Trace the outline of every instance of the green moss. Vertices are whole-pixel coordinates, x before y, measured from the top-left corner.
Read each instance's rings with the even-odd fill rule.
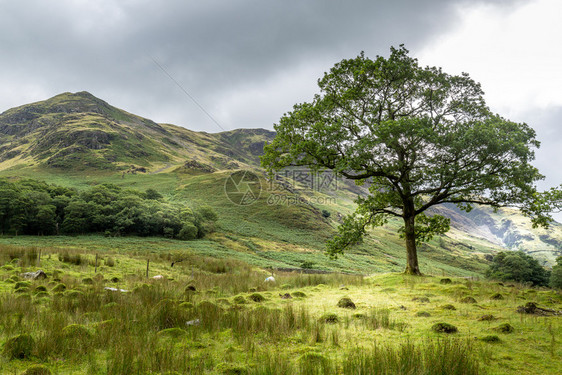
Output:
[[[21,359],[28,358],[31,356],[35,343],[35,341],[30,334],[22,334],[10,338],[3,344],[3,353],[7,358],[12,359]]]
[[[306,297],[306,294],[304,292],[300,291],[295,291],[291,293],[292,296],[298,298],[302,298]]]
[[[443,322],[441,322],[433,325],[431,328],[434,332],[441,333],[448,333],[446,334],[454,333],[458,332],[458,331],[457,327],[451,324]]]
[[[265,297],[259,293],[253,293],[249,295],[248,298],[249,299],[255,302],[261,302],[265,301]]]
[[[347,297],[343,297],[338,301],[337,306],[341,308],[354,309],[356,309],[356,305],[355,304],[351,299]]]
[[[496,335],[487,335],[482,337],[481,336],[480,340],[485,342],[492,343],[497,343],[501,341],[499,337]]]
[[[238,295],[233,298],[233,303],[238,304],[245,304],[247,302],[243,295]]]
[[[22,374],[23,375],[51,375],[52,373],[48,368],[42,365],[33,365],[25,370]]]
[[[319,322],[321,322],[331,324],[335,324],[339,322],[339,318],[337,314],[335,313],[325,313],[319,318]]]

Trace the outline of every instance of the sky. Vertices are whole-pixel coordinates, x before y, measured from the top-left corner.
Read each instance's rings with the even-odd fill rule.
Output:
[[[562,52],[562,2],[558,0],[289,0],[99,0],[95,1],[77,0],[0,0],[0,112],[19,105],[46,99],[63,92],[87,91],[115,106],[162,123],[171,123],[195,130],[217,132],[239,128],[271,128],[296,103],[310,100],[318,90],[316,81],[338,61],[356,56],[363,50],[368,57],[388,56],[390,47],[404,44],[422,65],[439,66],[452,75],[465,72],[482,84],[487,102],[492,110],[514,121],[527,123],[535,129],[542,146],[536,153],[536,165],[546,177],[539,187],[546,188],[562,183]]]

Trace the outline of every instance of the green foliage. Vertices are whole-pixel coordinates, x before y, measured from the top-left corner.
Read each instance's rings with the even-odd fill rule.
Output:
[[[494,258],[492,263],[486,273],[487,277],[498,280],[507,281],[528,282],[538,286],[547,286],[549,279],[549,273],[539,264],[537,260],[521,251],[515,252],[499,252]]]
[[[276,135],[275,140],[265,146],[261,164],[271,172],[290,166],[305,166],[315,170],[329,169],[360,184],[369,181],[369,196],[356,198],[357,210],[345,218],[334,239],[328,242],[328,253],[335,257],[348,247],[361,242],[368,226],[381,226],[390,216],[404,220],[402,232],[406,240],[408,273],[419,274],[416,245],[448,230],[450,221],[438,215],[425,216],[424,212],[431,207],[443,203],[452,203],[469,212],[473,204],[518,206],[537,224],[547,225],[551,218],[548,213],[562,201],[556,189],[550,194],[538,194],[534,184],[543,177],[530,163],[535,158],[533,149],[539,146],[534,130],[524,123],[515,123],[492,113],[486,105],[481,87],[465,73],[458,76],[450,75],[435,67],[421,67],[405,48],[391,48],[390,57],[371,60],[362,53],[354,59],[341,60],[317,82],[321,92],[309,103],[298,104],[275,125]]]
[[[191,209],[162,201],[162,196],[152,188],[143,193],[135,190],[126,189],[110,184],[97,185],[80,192],[34,180],[23,180],[12,182],[0,178],[0,232],[8,234],[41,234],[46,235],[62,233],[66,234],[101,233],[119,235],[134,234],[142,236],[163,236],[187,240],[201,238],[215,229],[214,224],[218,217],[214,210],[207,206]]]
[[[550,286],[554,288],[562,289],[562,256],[561,256],[556,259],[557,263],[552,269],[550,277]]]

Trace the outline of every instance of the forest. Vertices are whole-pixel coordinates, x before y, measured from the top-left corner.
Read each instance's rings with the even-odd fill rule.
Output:
[[[216,213],[207,206],[190,207],[184,202],[168,202],[154,188],[143,191],[122,188],[111,184],[100,184],[81,191],[32,179],[10,180],[0,178],[0,234],[48,235],[102,233],[108,236],[135,235],[142,236],[162,236],[185,240],[201,238],[206,234],[213,231],[217,217]]]

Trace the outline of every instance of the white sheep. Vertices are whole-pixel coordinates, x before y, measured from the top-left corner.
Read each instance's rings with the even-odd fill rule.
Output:
[[[266,278],[264,282],[275,282],[275,278],[272,276],[270,276]]]

